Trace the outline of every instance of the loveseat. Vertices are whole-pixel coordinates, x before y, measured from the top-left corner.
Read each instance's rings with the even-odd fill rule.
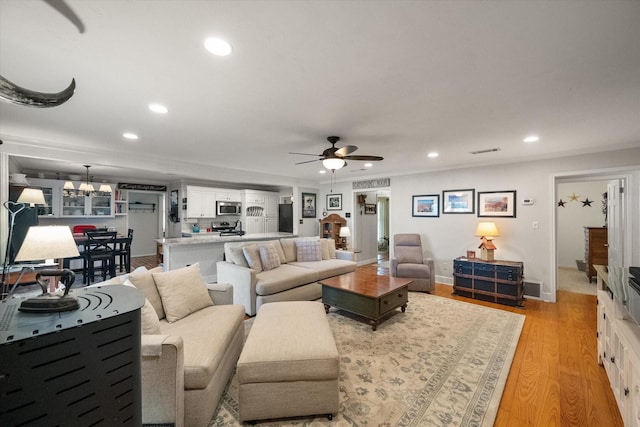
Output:
[[[258,242],[228,242],[224,244],[225,260],[217,263],[217,283],[228,283],[233,285],[233,303],[245,305],[245,313],[253,317],[262,304],[278,301],[295,301],[314,300],[321,297],[322,288],[318,281],[330,277],[355,271],[356,265],[353,252],[335,249],[335,241],[331,239],[322,239],[310,237],[300,237]]]
[[[133,285],[145,295],[146,301],[142,311],[142,412],[143,424],[186,426],[207,426],[212,418],[227,383],[231,377],[242,349],[244,337],[244,306],[232,305],[233,295],[230,285],[206,284],[202,278],[198,265],[194,264],[185,268],[164,272],[161,267],[147,271],[136,271],[126,276],[124,284]],[[102,285],[123,282],[123,277],[118,277]]]

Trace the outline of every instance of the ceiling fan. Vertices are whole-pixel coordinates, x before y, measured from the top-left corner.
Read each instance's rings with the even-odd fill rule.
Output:
[[[349,145],[339,148],[335,147],[335,144],[340,140],[340,136],[330,136],[326,138],[332,146],[326,149],[320,154],[314,154],[293,152],[289,152],[289,154],[305,155],[321,157],[318,159],[300,162],[295,165],[309,163],[317,161],[322,161],[324,167],[330,170],[334,171],[343,167],[346,165],[346,160],[377,161],[382,161],[384,157],[367,155],[350,155],[359,148],[357,146]]]

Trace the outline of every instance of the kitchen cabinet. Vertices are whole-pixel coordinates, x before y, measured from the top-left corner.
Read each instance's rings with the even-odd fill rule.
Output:
[[[215,197],[216,201],[226,201],[241,202],[241,195],[240,191],[236,191],[220,189],[216,189],[215,192]]]
[[[269,217],[265,218],[265,232],[268,233],[274,233],[278,232],[278,220],[277,216],[275,217]]]
[[[277,219],[278,214],[278,210],[279,198],[277,194],[271,195],[265,195],[265,215],[268,217],[276,217]]]
[[[114,216],[113,208],[114,204],[113,192],[105,192],[95,191],[88,194],[86,192],[76,189],[62,189],[62,206],[61,217],[75,217],[98,216]],[[95,188],[99,188],[99,184],[93,184]]]
[[[247,218],[244,224],[244,229],[246,234],[250,234],[265,233],[266,228],[265,221],[265,217],[247,217]]]
[[[60,208],[61,200],[60,193],[63,185],[62,181],[42,179],[30,179],[31,185],[42,189],[46,205],[36,205],[39,217],[55,217],[60,216]]]
[[[591,284],[592,279],[596,277],[596,272],[593,266],[596,265],[608,265],[608,242],[607,227],[584,227],[585,245],[585,254],[586,274]]]
[[[255,205],[260,205],[264,206],[265,202],[265,195],[261,193],[248,191],[245,191],[244,196],[245,202],[248,206]]]
[[[216,218],[216,192],[213,188],[194,186],[187,186],[187,218]]]

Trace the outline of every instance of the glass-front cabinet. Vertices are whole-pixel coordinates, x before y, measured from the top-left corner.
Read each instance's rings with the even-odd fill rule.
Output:
[[[38,216],[43,217],[59,216],[60,204],[59,192],[62,187],[60,181],[34,178],[29,179],[31,185],[42,189],[46,204],[44,205],[36,204]]]
[[[76,189],[62,189],[62,210],[61,217],[80,216],[113,216],[113,192],[99,191],[90,192],[88,193],[82,190]]]

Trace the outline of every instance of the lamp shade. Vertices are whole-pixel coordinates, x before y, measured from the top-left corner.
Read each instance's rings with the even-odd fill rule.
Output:
[[[17,261],[30,261],[48,259],[66,258],[80,256],[70,228],[66,226],[31,226],[28,231],[15,259]]]
[[[68,190],[74,190],[75,188],[74,183],[70,181],[66,181],[64,184],[63,189]]]
[[[324,167],[330,170],[336,170],[342,168],[345,164],[346,163],[344,159],[334,157],[332,158],[328,158],[323,160],[322,162]]]
[[[32,188],[26,187],[21,193],[17,201],[17,202],[22,203],[28,203],[32,205],[39,204],[46,205],[46,203],[42,189],[38,188]]]
[[[351,235],[350,230],[348,226],[344,226],[340,228],[339,232],[339,236],[342,237],[350,237]]]
[[[112,189],[110,185],[106,184],[101,184],[99,188],[99,192],[106,192],[111,193],[112,191]]]
[[[498,237],[499,233],[496,226],[494,222],[480,222],[477,227],[475,235],[479,237],[484,237],[488,238],[493,237]]]

